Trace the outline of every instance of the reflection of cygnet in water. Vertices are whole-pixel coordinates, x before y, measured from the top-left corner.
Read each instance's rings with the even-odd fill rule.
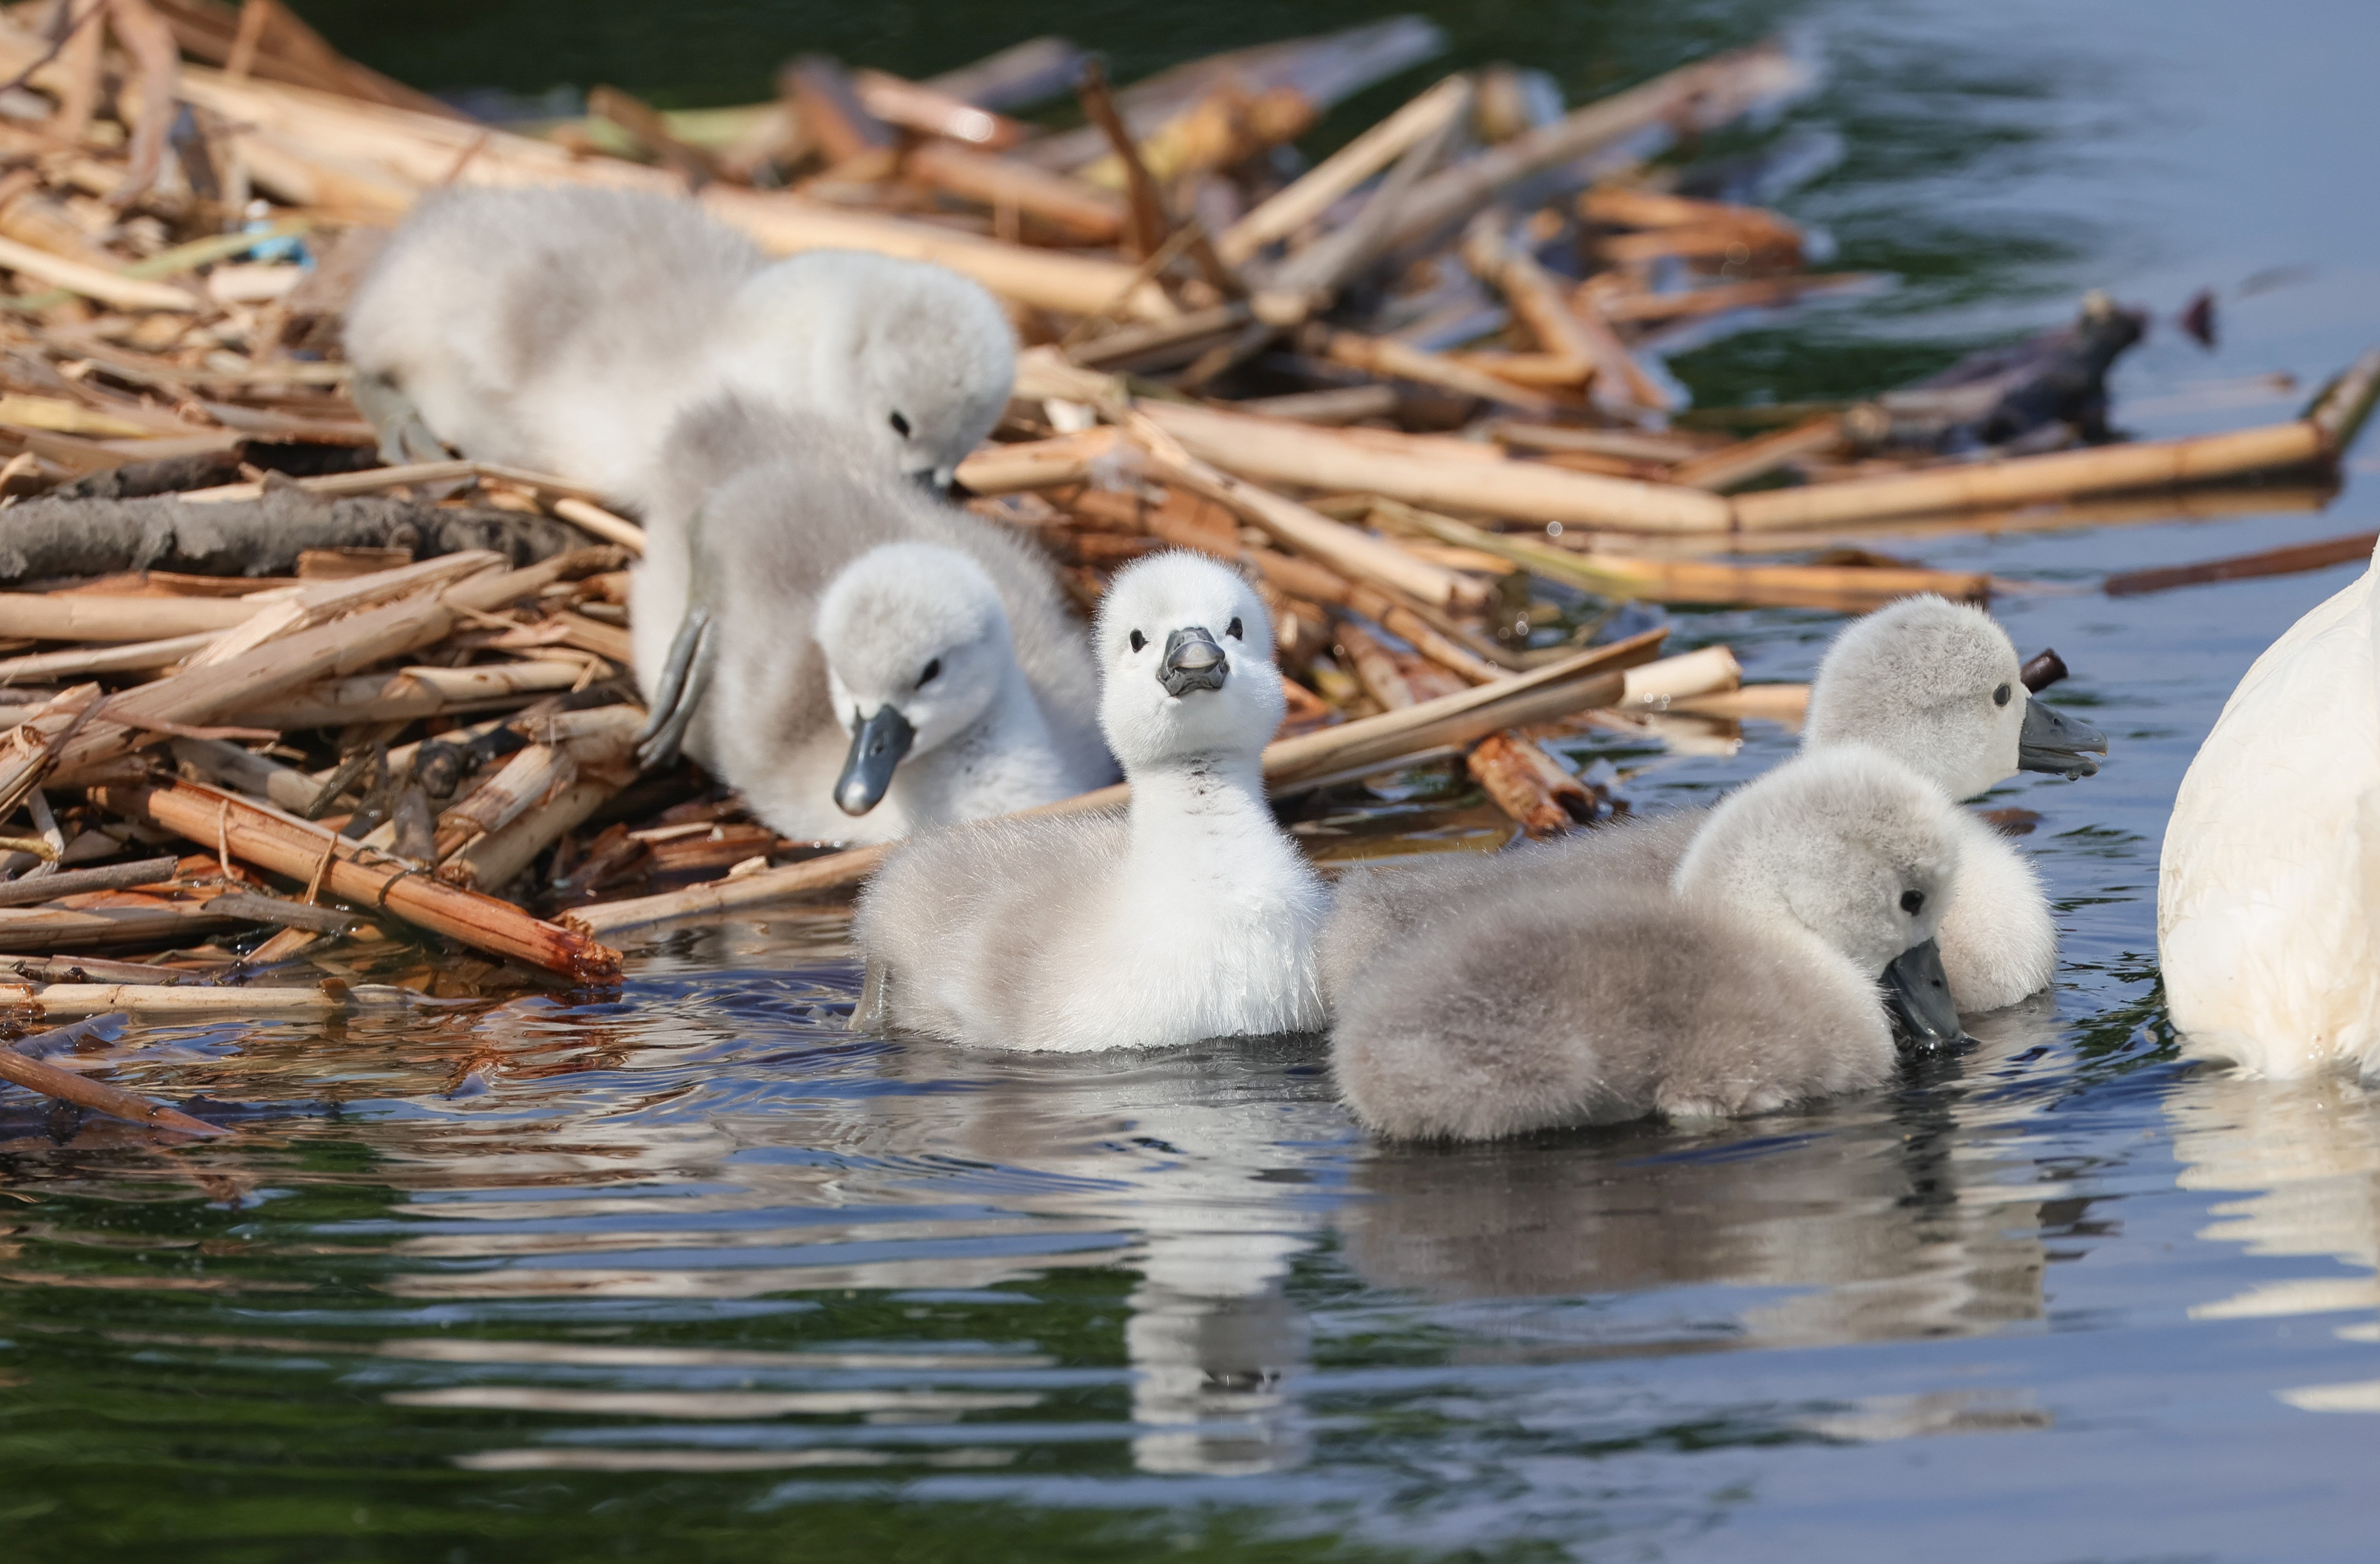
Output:
[[[2089,752],[2106,747],[2101,734],[2029,697],[2013,647],[1998,624],[1980,611],[1927,595],[1903,600],[1848,624],[1828,649],[1814,683],[1804,754],[1852,744],[1883,751],[1958,800],[1972,797],[2023,770],[2074,776],[2096,770]],[[1340,879],[1332,919],[1319,944],[1326,994],[1334,997],[1395,931],[1425,925],[1446,927],[1470,916],[1475,903],[1516,893],[1526,880],[1566,877],[1602,884],[1658,882],[1674,868],[1704,812],[1694,810],[1648,817],[1476,861],[1450,856],[1418,867],[1352,872]],[[2057,942],[2050,907],[2032,867],[2015,847],[1981,819],[1961,811],[1955,820],[1962,849],[1958,888],[1942,920],[1939,941],[1951,994],[1961,1012],[1993,1011],[2046,988],[2055,974]]]
[[[2181,782],[2161,850],[2158,909],[2159,952],[2169,1013],[2187,1054],[2234,1061],[2248,1071],[2280,1079],[2330,1068],[2380,1074],[2380,671],[2371,569],[2306,614],[2258,658],[2235,689]]]
[[[822,249],[775,261],[690,201],[644,193],[577,188],[436,191],[418,204],[376,260],[349,312],[345,340],[358,374],[357,399],[380,429],[389,460],[437,457],[448,444],[476,458],[564,474],[616,499],[650,507],[652,466],[685,408],[716,394],[738,394],[762,406],[833,419],[841,441],[869,466],[941,482],[996,421],[1014,379],[1014,341],[1002,309],[978,285],[938,266],[876,254]]]
[[[1753,1113],[1880,1085],[1895,1067],[1894,1014],[1929,1041],[1960,1037],[1934,940],[1960,863],[1955,806],[1905,768],[1876,752],[1848,746],[1800,758],[1738,791],[1708,815],[1666,890],[1570,880],[1531,886],[1491,906],[1471,906],[1456,927],[1410,935],[1382,951],[1342,1003],[1332,1039],[1333,1068],[1344,1099],[1370,1131],[1397,1138],[1487,1139],[1555,1126],[1620,1121],[1657,1113],[1690,1118]]]
[[[988,1046],[1067,1050],[1179,1044],[1212,1037],[1313,1030],[1323,1019],[1309,946],[1327,903],[1319,878],[1276,824],[1263,789],[1258,759],[1284,709],[1269,619],[1258,597],[1233,573],[1198,556],[1169,552],[1140,561],[1116,577],[1102,602],[1095,640],[1102,678],[1100,722],[1133,789],[1128,816],[989,821],[925,837],[896,854],[863,893],[854,927],[869,962],[869,1023]]]
[[[662,491],[663,512],[692,516],[692,580],[671,583],[661,557],[640,567],[634,589],[637,668],[655,713],[648,756],[664,757],[677,740],[720,779],[739,789],[763,821],[788,836],[874,842],[1050,802],[1106,782],[1114,773],[1094,725],[1095,673],[1082,630],[1064,607],[1048,565],[1026,545],[919,488],[850,461],[814,422],[762,415],[733,398],[696,410],[664,465],[680,475]],[[662,600],[675,585],[685,617]]]

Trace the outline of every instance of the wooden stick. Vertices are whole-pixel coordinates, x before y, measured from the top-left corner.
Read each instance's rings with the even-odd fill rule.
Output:
[[[219,632],[207,631],[157,640],[128,642],[100,649],[80,649],[0,660],[0,685],[40,682],[105,673],[136,672],[172,666],[212,646]]]
[[[192,293],[168,285],[132,279],[47,252],[9,238],[0,237],[0,266],[125,310],[167,310],[194,313],[203,306]]]
[[[1355,623],[1344,619],[1334,628],[1338,645],[1346,653],[1360,685],[1385,710],[1401,710],[1417,703],[1415,693],[1385,647]]]
[[[1719,284],[1666,293],[1633,293],[1597,300],[1605,318],[1615,322],[1645,323],[1744,309],[1773,308],[1816,295],[1883,286],[1883,279],[1875,273],[1839,273],[1835,274],[1801,274]]]
[[[275,896],[233,891],[212,898],[204,904],[212,914],[244,921],[270,923],[321,934],[345,934],[370,921],[355,915]]]
[[[68,640],[124,643],[217,633],[244,623],[267,605],[249,599],[165,598],[143,596],[110,596],[92,593],[41,593],[0,592],[0,636],[42,640]]]
[[[1668,709],[1672,700],[1710,696],[1734,690],[1741,685],[1741,668],[1730,648],[1716,645],[1626,670],[1621,707]]]
[[[395,721],[479,710],[577,686],[586,675],[579,662],[537,661],[463,668],[413,667],[387,674],[364,674],[300,689],[239,711],[244,720],[267,727],[286,730],[342,725],[351,722]]]
[[[2045,455],[1969,463],[1904,474],[1857,479],[1740,495],[1732,502],[1737,526],[1747,533],[1868,521],[1915,515],[2058,501],[2088,494],[2181,485],[2208,479],[2328,463],[2337,455],[2334,444],[2312,420],[2301,419],[2215,435],[2122,443]]]
[[[368,861],[362,849],[310,822],[204,784],[178,782],[167,785],[94,788],[91,798],[104,810],[203,842],[212,836],[219,810],[226,813],[228,840],[236,854],[279,875],[301,882],[313,873],[327,843],[337,855],[326,879],[329,893],[354,905],[381,911],[494,954],[562,974],[581,984],[616,984],[620,975],[619,954],[579,932],[538,920],[505,902],[439,882],[401,861]]]
[[[1723,532],[1730,528],[1730,503],[1702,491],[1562,470],[1541,464],[1509,460],[1484,447],[1478,459],[1450,459],[1410,437],[1354,440],[1349,433],[1152,401],[1140,412],[1204,459],[1255,479],[1293,483],[1318,489],[1382,494],[1419,504],[1455,508],[1541,523],[1547,520],[1626,531]]]
[[[29,1058],[10,1048],[0,1047],[0,1078],[53,1098],[64,1100],[103,1114],[152,1127],[210,1137],[230,1134],[227,1129],[200,1121],[164,1105],[153,1103],[138,1095]]]
[[[851,71],[851,80],[863,105],[880,121],[995,152],[1017,144],[1032,133],[1026,126],[934,87],[896,77],[877,69],[862,67]]]
[[[704,190],[701,204],[776,254],[787,254],[822,248],[864,249],[936,262],[971,277],[990,290],[1024,303],[1073,314],[1092,314],[1123,295],[1121,312],[1141,319],[1168,320],[1179,310],[1154,282],[1137,280],[1132,264],[1094,257],[1033,249],[923,224],[836,209],[790,194],[755,192],[718,184]]]
[[[2300,573],[2370,558],[2380,542],[2380,533],[2365,532],[2190,564],[2113,573],[2105,579],[2102,589],[2110,597],[2135,596],[2209,583]]]
[[[1127,238],[1127,252],[1144,257],[1157,252],[1171,234],[1172,225],[1157,186],[1110,92],[1103,64],[1095,55],[1083,61],[1078,86],[1079,99],[1087,119],[1099,127],[1121,166],[1129,196],[1130,230]]]
[[[1238,267],[1275,240],[1285,238],[1319,218],[1329,207],[1454,118],[1469,100],[1469,85],[1462,77],[1449,77],[1411,100],[1238,220],[1215,241],[1218,253],[1226,263]]]
[[[42,985],[0,985],[0,1006],[27,1006],[50,1018],[87,1016],[117,1012],[168,1012],[190,1015],[268,1019],[327,1017],[349,1008],[340,997],[321,988],[253,985],[99,983],[52,983]]]
[[[170,855],[81,870],[65,871],[41,879],[0,882],[0,907],[11,907],[53,901],[67,895],[160,883],[173,879],[179,861]]]
[[[1418,349],[1392,338],[1376,337],[1332,327],[1310,325],[1301,334],[1301,344],[1319,356],[1385,378],[1399,378],[1437,385],[1540,415],[1551,412],[1556,404],[1540,394],[1446,357]]]
[[[66,909],[41,906],[0,908],[0,952],[18,953],[159,943],[182,944],[233,926],[233,920],[209,912],[192,903],[160,903],[149,905],[115,905]]]
[[[981,447],[961,461],[955,474],[959,484],[972,493],[988,496],[1079,484],[1087,480],[1095,463],[1111,458],[1125,443],[1121,430],[1104,426],[1049,440]]]
[[[1819,455],[1839,448],[1843,440],[1840,416],[1829,414],[1704,455],[1679,465],[1670,474],[1670,482],[1717,491],[1749,482],[1803,456]]]
[[[1512,733],[1491,734],[1478,743],[1466,758],[1466,770],[1494,803],[1535,839],[1561,835],[1576,825],[1593,821],[1598,807],[1597,795],[1536,744]]]
[[[949,141],[928,141],[912,150],[901,164],[904,174],[936,188],[992,208],[1009,207],[1039,218],[1062,231],[1071,243],[1111,243],[1122,231],[1128,214],[1124,202],[1110,192],[1035,165]]]
[[[545,849],[579,826],[622,789],[625,776],[582,775],[516,816],[508,823],[468,843],[441,867],[441,877],[451,882],[474,887],[503,888],[526,870]]]

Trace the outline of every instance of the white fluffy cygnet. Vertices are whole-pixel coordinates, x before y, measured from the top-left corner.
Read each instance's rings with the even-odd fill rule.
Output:
[[[1956,808],[1932,785],[1876,751],[1852,746],[1801,757],[1739,790],[1708,814],[1666,887],[1537,878],[1496,902],[1473,901],[1458,921],[1394,938],[1342,999],[1332,1038],[1333,1069],[1343,1098],[1368,1130],[1390,1138],[1485,1140],[1560,1126],[1621,1121],[1658,1113],[1678,1118],[1753,1114],[1882,1084],[1895,1068],[1894,1015],[1935,1038],[1960,1035],[1934,940],[1954,887],[1962,846]]]
[[[805,437],[802,427],[717,405],[682,451],[698,462],[715,439],[738,450],[733,476],[702,495],[693,533],[691,666],[671,667],[672,637],[638,623],[638,673],[659,711],[677,710],[685,747],[719,779],[740,790],[759,818],[786,836],[873,842],[1053,801],[1107,782],[1115,773],[1096,727],[1097,674],[1082,630],[1064,607],[1048,567],[1028,546],[909,482],[864,467],[829,440]]]
[[[830,418],[863,458],[942,484],[999,418],[1014,379],[1014,338],[1002,309],[979,285],[940,266],[870,253],[820,249],[776,261],[690,201],[640,192],[557,188],[446,189],[419,201],[374,262],[348,311],[345,342],[358,370],[357,399],[381,430],[389,460],[433,458],[443,443],[475,458],[561,474],[639,508],[650,504],[652,466],[677,417],[694,403],[724,393]]]
[[[2374,572],[2370,570],[2302,617],[2259,657],[2237,686],[2182,780],[2163,843],[2158,894],[2159,953],[2168,1012],[2188,1055],[2233,1061],[2249,1073],[2284,1079],[2332,1069],[2380,1074],[2380,612],[2375,612]]]
[[[2023,770],[2078,776],[2096,770],[2088,752],[2106,748],[2098,731],[2029,697],[2013,646],[1998,624],[1981,611],[1929,595],[1901,600],[1849,624],[1830,645],[1813,685],[1803,752],[1861,744],[1889,754],[1956,800],[1974,796]],[[1485,859],[1349,873],[1339,882],[1334,914],[1318,945],[1326,989],[1333,997],[1365,967],[1388,935],[1409,926],[1459,919],[1471,899],[1511,895],[1526,879],[1547,875],[1645,883],[1662,880],[1679,860],[1704,811],[1689,810],[1619,823]],[[2002,1008],[2046,987],[2056,972],[2057,933],[2047,898],[2026,856],[1984,820],[1961,809],[1956,818],[1965,843],[1958,892],[1943,918],[1942,958],[1960,1011],[1979,1013]]]
[[[1099,719],[1132,788],[1129,815],[985,822],[930,835],[899,851],[863,892],[855,927],[869,964],[868,1023],[983,1046],[1065,1050],[1164,1046],[1219,1037],[1315,1030],[1324,1019],[1309,947],[1327,902],[1319,879],[1273,820],[1258,762],[1284,709],[1269,619],[1258,597],[1230,570],[1189,553],[1161,553],[1117,576],[1103,600],[1094,639],[1102,677]]]

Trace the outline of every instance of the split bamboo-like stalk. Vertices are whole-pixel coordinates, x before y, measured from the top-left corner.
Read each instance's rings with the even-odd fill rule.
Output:
[[[442,867],[440,875],[452,882],[475,887],[504,887],[530,866],[540,853],[584,822],[618,793],[628,779],[623,771],[611,774],[582,774],[503,826],[468,843]]]
[[[1078,484],[1091,478],[1095,463],[1113,458],[1125,443],[1119,430],[1104,426],[1048,440],[982,447],[961,461],[956,471],[957,481],[972,493],[989,496]]]
[[[1399,710],[1416,704],[1415,694],[1384,645],[1356,624],[1342,621],[1335,629],[1339,647],[1343,649],[1362,687],[1384,710]]]
[[[484,709],[530,696],[573,689],[586,677],[586,669],[577,662],[536,661],[461,668],[414,667],[389,673],[363,674],[301,689],[238,712],[243,721],[262,726],[288,730],[454,714]]]
[[[163,639],[123,642],[99,649],[88,647],[0,660],[0,685],[32,683],[99,673],[134,672],[173,666],[209,648],[222,632],[203,631]]]
[[[1453,508],[1538,522],[1547,521],[1625,531],[1725,532],[1730,526],[1730,502],[1698,491],[1566,471],[1541,464],[1508,460],[1483,452],[1483,459],[1451,459],[1409,443],[1387,439],[1356,442],[1338,431],[1173,404],[1149,402],[1140,412],[1206,461],[1257,480],[1380,494],[1419,504]]]
[[[266,605],[243,598],[172,598],[73,593],[0,592],[0,636],[30,639],[123,643],[218,633],[245,623]]]
[[[209,984],[52,983],[34,985],[0,984],[0,1008],[28,1007],[49,1018],[65,1019],[122,1012],[261,1020],[327,1017],[349,1008],[341,997],[316,988],[212,985]]]
[[[552,795],[575,783],[584,769],[615,767],[625,759],[646,718],[642,708],[619,705],[560,715],[540,726],[540,739],[516,751],[501,770],[439,818],[436,854],[442,863],[469,843],[503,829]]]
[[[127,310],[167,310],[191,312],[200,308],[200,300],[187,290],[164,284],[139,280],[48,252],[11,238],[0,237],[0,267]]]
[[[1075,242],[1111,243],[1122,231],[1125,217],[1124,205],[1113,193],[1035,165],[950,141],[929,141],[908,153],[901,166],[909,176],[949,193],[997,209],[1009,207],[1051,224]]]
[[[1528,388],[1481,370],[1457,359],[1419,349],[1391,338],[1369,336],[1350,331],[1316,325],[1305,328],[1305,338],[1320,356],[1380,377],[1411,380],[1488,399],[1536,414],[1548,414],[1555,406],[1550,399]]]
[[[1741,666],[1730,649],[1715,645],[1626,670],[1621,705],[1631,708],[1669,709],[1674,700],[1731,692],[1741,685]]]
[[[161,902],[149,905],[112,905],[69,909],[38,906],[0,908],[0,952],[13,954],[155,943],[194,943],[200,938],[234,926],[234,920],[207,911],[199,903]]]
[[[1799,458],[1832,451],[1842,443],[1841,418],[1829,414],[1714,451],[1680,464],[1669,476],[1671,482],[1717,491],[1748,482]]]
[[[1596,794],[1533,742],[1513,734],[1494,734],[1480,741],[1465,758],[1468,772],[1500,809],[1514,819],[1531,838],[1542,839],[1563,834],[1576,825],[1593,821],[1598,804]]]
[[[354,905],[380,911],[491,953],[564,975],[585,984],[613,984],[620,978],[619,954],[580,932],[537,919],[508,903],[440,882],[403,861],[377,861],[334,833],[261,804],[204,784],[180,782],[162,785],[96,788],[91,796],[102,808],[211,846],[223,840],[235,855],[301,883],[311,880],[326,849],[333,855],[324,887],[329,893]]]
[[[113,1117],[160,1129],[212,1137],[230,1133],[227,1129],[200,1121],[165,1105],[154,1103],[139,1095],[26,1057],[13,1049],[0,1045],[0,1080]]]

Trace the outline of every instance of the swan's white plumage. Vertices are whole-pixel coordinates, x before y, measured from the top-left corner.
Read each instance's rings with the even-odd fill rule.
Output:
[[[2259,658],[2239,684],[2183,779],[2166,833],[2159,877],[2159,950],[2168,1009],[2186,1053],[2231,1061],[2255,1073],[2289,1078],[2333,1066],[2380,1073],[2380,664],[2371,570],[2304,616]]]
[[[1315,1029],[1324,1019],[1310,945],[1328,902],[1318,877],[1272,820],[1257,761],[1284,704],[1265,608],[1243,580],[1208,560],[1171,552],[1142,561],[1116,577],[1103,601],[1095,640],[1102,678],[1100,721],[1134,790],[1128,817],[985,821],[925,836],[896,854],[863,892],[855,926],[892,1026],[981,1045],[1057,1050],[1161,1046],[1220,1037]],[[1158,675],[1172,634],[1196,627],[1208,633],[1229,661],[1222,687],[1169,694]]]

